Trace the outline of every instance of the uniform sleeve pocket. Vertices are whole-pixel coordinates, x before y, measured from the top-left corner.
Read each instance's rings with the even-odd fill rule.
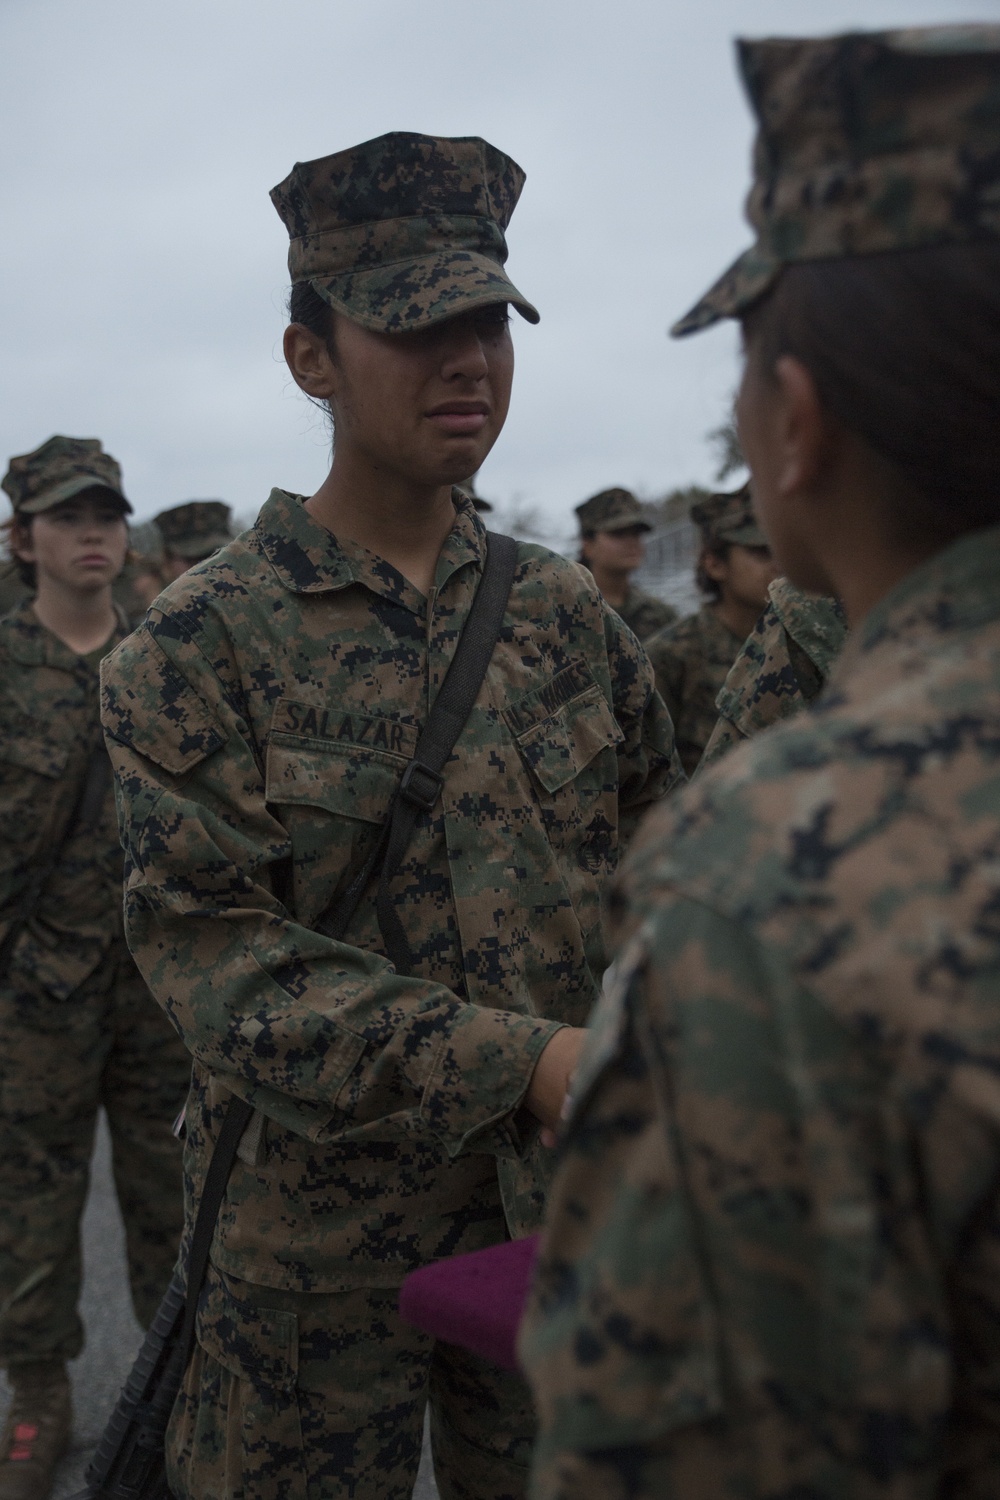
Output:
[[[134,633],[102,663],[102,717],[106,732],[113,739],[123,743],[175,776],[183,774],[223,746],[225,738],[210,710],[181,673],[165,655],[144,626]]]
[[[514,736],[524,762],[545,791],[553,795],[573,780],[605,749],[623,743],[624,736],[600,688],[583,662],[573,662],[548,684],[505,711],[505,719]]]

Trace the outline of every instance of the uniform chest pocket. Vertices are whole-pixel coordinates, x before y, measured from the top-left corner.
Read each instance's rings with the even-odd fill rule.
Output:
[[[611,711],[603,693],[583,661],[570,664],[549,683],[505,711],[505,719],[515,738],[522,758],[544,793],[554,795],[579,777],[606,750],[622,743],[624,736]]]
[[[266,797],[291,839],[295,909],[301,921],[311,922],[368,856],[376,841],[409,756],[374,744],[379,741],[409,749],[417,731],[386,721],[338,714],[332,725],[333,733],[315,734],[271,728],[266,759]],[[318,725],[329,728],[332,720],[320,710],[310,710]],[[308,729],[310,720],[299,713],[295,721]]]
[[[272,734],[268,746],[266,766],[266,795],[268,803],[326,812],[340,818],[375,824],[382,824],[406,763],[406,758],[369,751],[352,744],[323,742],[282,734]]]
[[[54,780],[62,777],[66,772],[70,751],[69,744],[61,744],[41,734],[30,738],[21,734],[5,739],[0,748],[0,763]]]
[[[506,723],[513,733],[520,756],[531,776],[539,816],[550,846],[589,879],[603,878],[613,867],[617,852],[618,796],[618,768],[615,750],[625,738],[600,688],[583,662],[571,663],[546,686],[505,711]]]
[[[19,734],[6,737],[0,747],[0,840],[18,864],[26,865],[40,856],[53,836],[52,824],[65,804],[65,797],[60,795],[60,784],[67,772],[70,748],[44,736],[30,737]]]

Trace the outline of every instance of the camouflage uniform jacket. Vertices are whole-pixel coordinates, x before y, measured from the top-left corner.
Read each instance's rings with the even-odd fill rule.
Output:
[[[20,922],[32,875],[67,828],[94,749],[101,745],[98,671],[93,662],[74,653],[39,622],[27,600],[0,620],[0,942],[13,922]],[[121,905],[122,855],[110,779],[98,826],[82,829],[69,839],[16,945],[19,962],[32,970],[50,994],[65,999],[94,971],[113,942],[122,936]],[[119,633],[128,628],[120,617]]]
[[[140,628],[105,666],[105,725],[116,770],[127,862],[126,923],[136,961],[195,1056],[195,1096],[188,1114],[188,1164],[196,1189],[227,1089],[253,1100],[267,1124],[250,1160],[237,1161],[213,1254],[220,1268],[251,1282],[305,1291],[394,1284],[415,1264],[495,1237],[501,1198],[514,1233],[538,1223],[543,1152],[518,1111],[536,1059],[560,1022],[585,1023],[604,967],[599,900],[623,836],[678,776],[670,728],[645,657],[580,567],[524,544],[502,635],[434,813],[421,820],[391,892],[415,957],[413,978],[398,977],[383,954],[371,888],[341,944],[311,928],[371,847],[453,651],[479,576],[485,530],[466,500],[442,550],[430,601],[373,553],[337,542],[291,495],[275,490],[252,530],[168,588]]]
[[[624,602],[616,611],[641,642],[645,642],[658,631],[677,622],[678,612],[668,603],[630,584]]]
[[[691,776],[717,721],[716,699],[743,641],[727,627],[712,604],[704,604],[698,611],[658,634],[645,645],[655,672],[657,687],[667,706],[674,724],[678,751],[686,773]]]
[[[523,1344],[543,1424],[538,1500],[577,1494],[550,1478],[570,1454],[619,1448],[604,1459],[634,1474],[658,1453],[658,1494],[701,1500],[801,1496],[807,1500],[923,1500],[1000,1495],[1000,871],[1000,529],[965,537],[905,580],[858,626],[813,710],[738,748],[648,820],[622,876],[623,944],[579,1071],[577,1098],[552,1196],[537,1299]]]
[[[769,603],[734,663],[717,698],[718,719],[699,766],[699,771],[719,758],[734,745],[782,719],[792,716],[817,697],[829,676],[846,637],[846,621],[838,600],[797,590],[786,578],[778,578],[769,585]]]

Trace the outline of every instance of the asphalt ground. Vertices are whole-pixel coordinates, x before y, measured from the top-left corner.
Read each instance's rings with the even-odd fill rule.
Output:
[[[71,1367],[74,1401],[74,1432],[71,1450],[59,1468],[52,1500],[67,1500],[83,1488],[85,1468],[142,1341],[142,1333],[134,1317],[129,1296],[123,1230],[112,1183],[108,1134],[102,1115],[92,1166],[92,1180],[83,1226],[84,1281],[81,1311],[87,1334],[84,1351]],[[412,1500],[437,1500],[438,1492],[434,1482],[425,1433],[424,1456]],[[0,1422],[6,1414],[10,1391],[0,1373]]]

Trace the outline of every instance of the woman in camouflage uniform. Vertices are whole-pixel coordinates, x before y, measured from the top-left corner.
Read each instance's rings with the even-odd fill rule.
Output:
[[[215,1237],[195,1352],[167,1439],[171,1485],[177,1497],[409,1497],[416,1473],[428,1392],[438,1486],[446,1498],[512,1500],[524,1492],[533,1424],[524,1383],[402,1325],[396,1307],[399,1283],[412,1267],[537,1227],[549,1168],[537,1123],[555,1123],[603,970],[600,891],[637,816],[677,780],[670,726],[641,649],[580,566],[523,543],[503,625],[482,690],[388,894],[414,957],[405,974],[388,962],[372,883],[340,942],[322,931],[322,914],[372,848],[453,654],[483,566],[487,534],[459,484],[478,469],[504,424],[514,361],[506,308],[538,316],[506,277],[504,235],[524,174],[488,143],[396,133],[297,168],[272,196],[291,237],[292,302],[285,357],[300,388],[332,409],[336,436],[331,473],[311,498],[274,490],[252,530],[170,586],[105,670],[105,723],[117,771],[128,856],[126,919],[135,958],[196,1056],[186,1149],[194,1201],[230,1094],[255,1104]]]
[[[129,629],[112,598],[112,585],[126,561],[128,510],[117,465],[96,440],[54,437],[32,453],[13,459],[3,484],[15,507],[9,536],[31,596],[0,622],[0,1324],[0,1354],[15,1392],[0,1451],[0,1500],[43,1500],[71,1430],[66,1363],[81,1350],[79,1232],[98,1110],[105,1108],[111,1130],[115,1178],[124,1219],[133,1302],[140,1321],[149,1322],[170,1280],[182,1229],[181,1154],[171,1128],[186,1095],[190,1066],[184,1047],[146,990],[125,945],[121,917],[122,854],[98,710],[98,663]]]
[[[542,1427],[533,1493],[540,1500],[983,1500],[1000,1494],[1000,319],[1000,27],[959,27],[819,39],[742,42],[740,57],[760,126],[750,213],[760,238],[679,326],[686,333],[728,315],[742,320],[746,355],[737,415],[760,521],[791,583],[842,600],[851,634],[825,689],[811,708],[735,749],[647,822],[618,892],[620,953],[581,1065],[524,1347]]]

